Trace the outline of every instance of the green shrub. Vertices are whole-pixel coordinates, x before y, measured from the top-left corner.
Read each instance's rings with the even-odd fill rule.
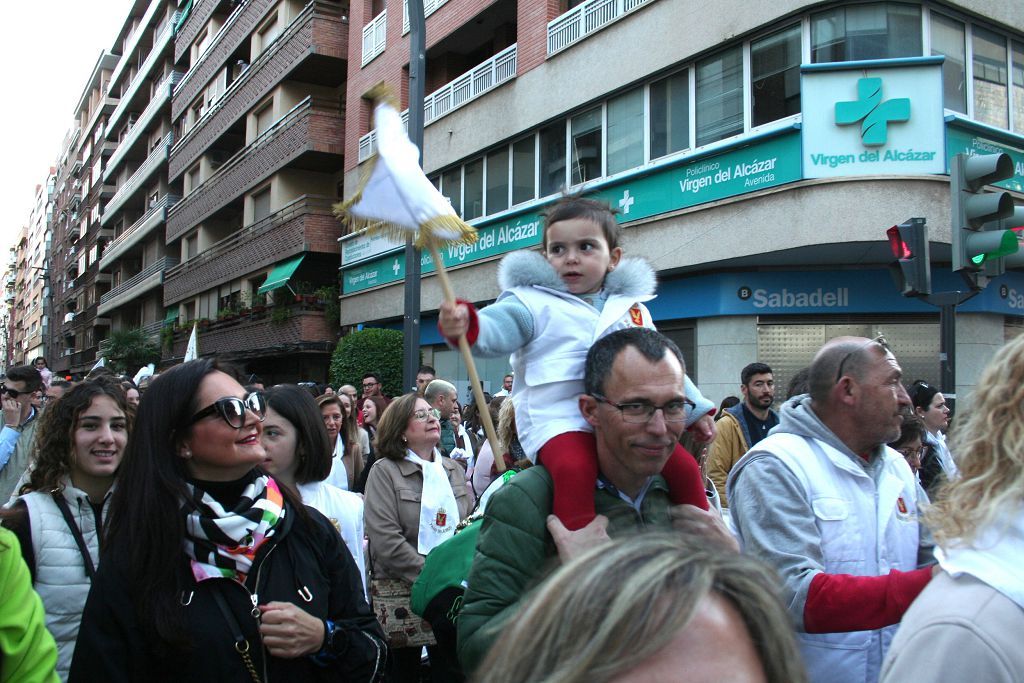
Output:
[[[141,367],[151,362],[156,363],[160,361],[160,347],[157,342],[140,328],[113,330],[107,340],[107,347],[104,355],[108,362],[108,366],[115,372],[133,374]]]
[[[371,372],[379,373],[383,386],[382,393],[394,397],[404,393],[402,386],[403,354],[403,335],[401,331],[378,328],[369,328],[341,337],[333,354],[330,369],[330,383],[335,389],[344,384],[351,384],[361,392],[361,381],[364,374]]]

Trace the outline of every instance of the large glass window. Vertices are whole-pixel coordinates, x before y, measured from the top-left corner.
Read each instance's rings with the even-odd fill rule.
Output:
[[[943,101],[946,108],[963,113],[967,113],[965,31],[963,23],[933,12],[931,16],[931,54],[946,56],[942,66],[943,88]]]
[[[545,196],[561,192],[566,182],[566,144],[565,140],[566,130],[566,120],[561,120],[540,130],[540,195]]]
[[[509,155],[507,147],[487,154],[486,207],[486,212],[490,214],[505,210],[509,205]]]
[[[917,56],[922,55],[920,12],[919,6],[890,3],[875,3],[842,7],[813,15],[811,21],[811,52],[812,62],[834,62]]]
[[[696,66],[696,145],[702,146],[743,132],[743,80],[742,53],[740,45],[701,61]]]
[[[752,112],[751,125],[756,127],[800,112],[800,90],[801,30],[799,24],[788,28],[751,43],[751,90]]]
[[[972,26],[974,119],[999,128],[1008,128],[1007,52],[1006,41],[1003,36],[976,26]]]
[[[603,157],[602,136],[602,114],[600,106],[572,117],[571,122],[572,170],[571,185],[577,185],[593,180],[602,176]]]
[[[464,183],[463,216],[464,220],[471,220],[483,215],[483,159],[479,158],[465,164]]]
[[[532,135],[514,143],[512,147],[513,160],[512,201],[513,205],[532,200],[536,197],[535,188],[535,139]]]
[[[690,146],[689,139],[689,82],[688,71],[684,70],[673,75],[652,83],[650,87],[650,129],[651,159],[657,158],[686,149]]]
[[[643,88],[638,88],[627,93],[609,100],[607,106],[607,173],[610,175],[643,165],[644,159],[644,113]]]
[[[1012,106],[1014,115],[1013,124],[1014,132],[1024,135],[1024,44],[1014,41],[1012,45],[1012,83],[1013,101]]]
[[[457,167],[444,173],[442,177],[442,193],[450,202],[454,210],[457,215],[462,215],[461,188],[461,167]]]

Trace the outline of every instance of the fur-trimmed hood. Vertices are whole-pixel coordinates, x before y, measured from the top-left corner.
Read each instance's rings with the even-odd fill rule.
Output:
[[[558,291],[567,292],[567,287],[541,253],[531,250],[519,250],[509,254],[502,259],[498,271],[499,286],[504,290],[522,286],[541,286]],[[654,294],[657,284],[654,270],[645,260],[635,257],[621,258],[617,267],[605,277],[604,290],[610,296],[642,297]]]

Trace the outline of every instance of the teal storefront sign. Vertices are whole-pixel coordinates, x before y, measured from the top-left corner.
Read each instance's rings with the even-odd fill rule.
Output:
[[[619,221],[626,223],[717,200],[801,180],[800,135],[796,130],[787,130],[717,154],[694,157],[654,169],[645,169],[596,187],[585,194],[605,201],[620,211]],[[442,253],[447,268],[541,244],[542,238],[542,207],[535,206],[526,212],[477,226],[479,240],[471,246],[455,245],[446,247]],[[343,268],[342,294],[350,294],[402,280],[405,272],[404,251],[392,251],[375,258]],[[436,268],[429,254],[423,254],[421,269],[425,275]],[[352,261],[342,254],[345,264]],[[356,249],[366,250],[361,244]]]
[[[1010,155],[1014,165],[1014,177],[994,184],[1012,191],[1024,192],[1024,137],[978,125],[972,122],[957,119],[953,119],[947,126],[946,140],[947,154],[947,161],[956,155],[961,153],[971,155],[1004,153]]]

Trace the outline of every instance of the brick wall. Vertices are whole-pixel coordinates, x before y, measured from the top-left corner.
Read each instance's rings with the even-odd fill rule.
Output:
[[[294,204],[250,228],[246,228],[218,243],[202,254],[169,270],[164,281],[164,303],[168,306],[246,274],[254,272],[302,252],[338,253],[337,239],[341,236],[341,224],[332,216],[329,199],[309,197]]]
[[[169,213],[166,226],[166,242],[171,243],[212,214],[307,152],[318,152],[337,155],[340,151],[339,141],[343,136],[343,123],[340,113],[329,108],[335,104],[309,100],[303,109],[295,112],[268,138],[259,141],[245,150],[245,154],[222,168],[215,176],[204,182],[175,205]]]
[[[295,309],[284,323],[272,323],[269,316],[253,320],[244,319],[228,324],[220,323],[198,332],[198,348],[201,355],[217,354],[221,356],[236,354],[251,358],[275,353],[300,351],[305,346],[324,351],[324,346],[336,342],[338,332],[328,324],[323,311],[303,311]],[[173,351],[173,356],[183,358],[190,334],[190,330],[176,333]]]

